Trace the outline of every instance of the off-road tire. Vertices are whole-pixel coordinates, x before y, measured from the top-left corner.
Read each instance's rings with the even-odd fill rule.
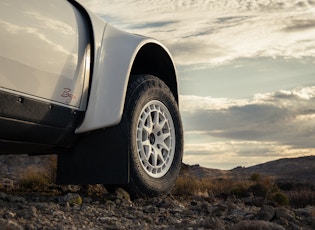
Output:
[[[127,135],[130,164],[130,182],[127,188],[132,195],[137,197],[154,196],[159,196],[169,193],[173,187],[180,170],[183,152],[183,134],[181,120],[177,103],[172,93],[169,88],[163,81],[156,77],[151,75],[138,75],[130,77],[126,98],[124,112],[121,124],[124,131]]]

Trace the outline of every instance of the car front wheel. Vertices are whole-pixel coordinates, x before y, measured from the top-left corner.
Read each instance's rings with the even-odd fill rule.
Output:
[[[169,193],[172,189],[179,172],[182,160],[183,150],[183,134],[181,121],[177,103],[172,93],[165,83],[158,78],[150,75],[138,75],[131,77],[126,97],[126,102],[122,122],[123,128],[128,137],[128,146],[130,161],[130,182],[128,186],[131,193],[136,196],[157,196]]]

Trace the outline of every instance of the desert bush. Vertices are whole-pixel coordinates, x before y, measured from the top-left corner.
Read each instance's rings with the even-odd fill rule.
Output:
[[[208,183],[204,180],[197,179],[193,177],[187,176],[189,177],[179,177],[176,182],[175,187],[173,191],[173,194],[178,195],[194,195],[200,192],[205,192],[207,189]]]
[[[175,187],[172,193],[175,195],[196,195],[200,194],[217,195],[224,194],[229,195],[233,195],[239,198],[246,197],[252,195],[262,197],[266,199],[274,202],[280,205],[291,205],[296,208],[303,207],[310,205],[315,205],[315,191],[311,189],[306,190],[306,189],[294,191],[286,191],[285,193],[281,190],[279,188],[273,179],[267,176],[262,175],[258,174],[253,174],[247,180],[235,179],[200,179],[187,175],[181,176],[177,179]]]
[[[46,187],[47,185],[54,184],[56,180],[57,160],[56,156],[52,155],[47,158],[45,163],[45,167],[43,168],[39,168],[35,166],[31,166],[25,169],[22,173],[17,183],[21,188],[32,189],[40,189]]]
[[[315,191],[307,189],[303,190],[298,190],[286,192],[289,200],[290,205],[295,208],[303,208],[307,206],[308,205],[315,205]]]
[[[250,176],[250,180],[253,181],[257,182],[258,181],[261,179],[261,175],[258,173],[254,173]]]
[[[251,186],[250,186],[249,190],[252,192],[254,196],[257,196],[266,197],[267,193],[269,188],[262,184],[258,183],[256,184],[255,184]]]
[[[250,193],[248,185],[244,183],[241,183],[234,185],[232,188],[230,193],[234,195],[239,198],[246,197],[250,196]]]
[[[268,176],[266,176],[256,173],[255,173],[250,176],[250,180],[256,182],[248,189],[256,196],[260,196],[272,200],[274,195],[281,192],[280,190],[273,179]]]
[[[282,192],[278,191],[278,192],[272,194],[270,198],[270,200],[274,201],[275,202],[280,205],[289,205],[289,200],[287,196]]]
[[[30,167],[26,169],[20,179],[18,180],[17,185],[18,185],[22,188],[27,189],[40,189],[45,187],[49,184],[49,180],[48,178],[43,171],[37,168],[31,167]]]
[[[241,189],[239,188],[248,187],[247,183],[244,181],[237,181],[230,179],[221,179],[217,180],[213,180],[212,183],[211,190],[210,190],[212,194],[231,194],[232,189],[239,190]]]
[[[258,173],[255,173],[250,176],[250,180],[256,182],[256,184],[258,184],[262,185],[262,186],[267,188],[274,185],[274,182],[271,177],[264,175],[262,175]]]
[[[56,182],[57,172],[57,156],[55,155],[50,155],[48,159],[47,160],[47,165],[43,173],[44,173],[45,177],[46,176],[50,183],[54,183]]]
[[[173,189],[173,194],[178,195],[192,195],[205,194],[205,193],[213,195],[224,194],[232,194],[241,197],[248,196],[248,189],[251,183],[247,181],[240,181],[229,179],[218,179],[214,180],[208,179],[199,179],[194,177],[188,176],[182,176],[177,179],[174,190]]]

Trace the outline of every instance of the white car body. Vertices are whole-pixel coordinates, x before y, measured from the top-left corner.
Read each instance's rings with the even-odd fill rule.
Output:
[[[161,43],[154,39],[121,31],[101,19],[75,0],[1,0],[0,6],[0,154],[14,154],[18,153],[37,154],[58,154],[57,182],[62,183],[89,184],[93,183],[116,184],[128,184],[133,192],[151,195],[169,192],[179,172],[182,158],[183,146],[182,127],[178,107],[178,91],[176,71],[170,53]]]
[[[75,109],[86,112],[82,125],[76,128],[76,133],[81,133],[118,124],[122,115],[129,76],[136,56],[140,49],[147,44],[154,44],[163,49],[168,56],[172,59],[167,49],[160,43],[153,39],[124,32],[110,25],[86,9],[86,13],[91,17],[87,21],[81,11],[65,0],[54,0],[52,8],[38,0],[18,1],[3,0],[0,4],[1,25],[0,38],[0,55],[1,60],[0,65],[0,90]],[[94,56],[90,44],[90,33],[93,33]],[[13,2],[18,2],[18,8],[12,13]],[[91,77],[89,68],[93,68],[93,74]],[[91,54],[95,61],[91,64]],[[22,80],[19,72],[24,72]],[[35,48],[29,44],[37,44]],[[91,23],[91,28],[86,26]],[[90,96],[87,94],[90,88]]]
[[[27,1],[19,1],[18,4],[13,4],[12,1],[5,0],[1,2],[1,24],[0,39],[2,45],[0,49],[1,59],[1,69],[0,82],[1,90],[4,90],[27,96],[78,109],[84,109],[84,100],[82,94],[88,85],[89,74],[86,67],[89,66],[90,52],[88,48],[89,41],[88,32],[85,36],[84,21],[83,18],[79,16],[79,12],[66,1],[54,1],[54,7],[43,8],[44,5],[35,0]],[[68,88],[72,98],[66,97],[64,95]],[[71,16],[68,12],[72,12]]]

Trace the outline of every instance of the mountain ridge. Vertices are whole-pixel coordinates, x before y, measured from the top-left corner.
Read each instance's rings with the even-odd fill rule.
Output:
[[[215,169],[203,167],[199,165],[191,165],[183,164],[182,170],[182,174],[189,174],[199,179],[213,179],[241,177],[247,177],[255,173],[266,175],[273,177],[277,179],[293,180],[297,179],[302,182],[307,182],[315,184],[315,155],[308,156],[293,158],[283,158],[272,161],[267,162],[248,167],[239,167],[229,170],[225,170]]]

